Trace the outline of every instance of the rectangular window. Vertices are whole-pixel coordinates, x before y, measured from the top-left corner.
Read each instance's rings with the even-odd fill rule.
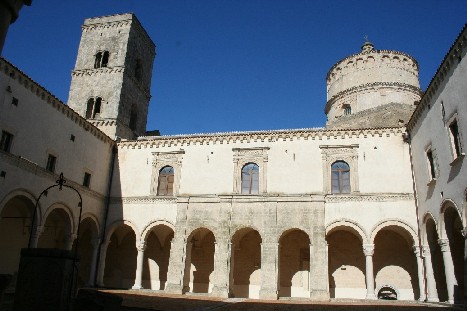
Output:
[[[56,157],[50,154],[49,155],[48,157],[46,169],[51,172],[55,172],[56,158]]]
[[[92,174],[86,173],[85,172],[83,182],[83,186],[88,188],[90,187],[91,175]]]
[[[427,150],[426,154],[428,162],[430,176],[430,181],[436,178],[436,174],[434,158],[433,153],[431,149],[430,149],[428,150]]]
[[[458,124],[456,119],[454,119],[449,125],[449,130],[451,142],[452,149],[454,158],[456,158],[460,156],[462,152],[462,147],[459,132]]]
[[[11,104],[15,106],[18,106],[19,100],[15,97],[12,98],[12,103]]]
[[[2,134],[0,142],[0,150],[7,152],[10,152],[10,149],[13,138],[13,135],[10,133],[6,131],[2,131]]]

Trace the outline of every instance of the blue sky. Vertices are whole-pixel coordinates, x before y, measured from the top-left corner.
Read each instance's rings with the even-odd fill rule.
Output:
[[[366,34],[376,48],[403,51],[415,57],[419,62],[421,88],[425,90],[441,61],[467,20],[467,3],[463,0],[388,1],[296,0],[96,0],[65,1],[61,0],[33,1],[32,6],[22,8],[19,19],[9,29],[2,55],[59,98],[66,102],[81,33],[81,25],[85,18],[127,12],[135,13],[157,46],[151,90],[151,99],[147,126],[148,130],[159,129],[163,135],[173,134],[320,127],[324,126],[326,118],[323,109],[326,102],[326,74],[333,64],[346,56],[359,52]]]

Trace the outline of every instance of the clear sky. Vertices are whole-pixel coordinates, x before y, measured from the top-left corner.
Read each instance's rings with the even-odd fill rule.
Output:
[[[134,12],[157,46],[151,89],[151,98],[147,130],[159,129],[163,135],[174,134],[321,127],[325,124],[324,106],[326,102],[326,74],[333,64],[351,54],[358,53],[366,35],[376,48],[403,51],[415,57],[419,62],[421,88],[425,90],[440,63],[467,20],[467,0],[393,0],[389,1],[365,0],[328,0],[122,0],[33,0],[32,6],[23,8],[17,21],[10,28],[3,51],[3,56],[66,103],[81,33],[81,25],[85,18],[129,12]]]

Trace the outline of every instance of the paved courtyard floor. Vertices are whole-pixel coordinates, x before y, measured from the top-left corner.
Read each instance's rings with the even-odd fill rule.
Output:
[[[115,290],[100,290],[103,292],[119,295],[123,298],[122,311],[143,311],[147,310],[174,311],[207,311],[211,310],[222,311],[231,311],[236,310],[255,311],[259,310],[274,311],[284,310],[291,311],[307,310],[316,311],[328,311],[332,310],[347,311],[371,311],[375,310],[394,311],[398,310],[407,311],[412,310],[416,311],[457,310],[464,310],[464,306],[453,306],[441,303],[424,303],[409,301],[389,301],[339,300],[334,300],[322,302],[313,302],[306,300],[280,300],[274,301],[258,300],[238,298],[230,298],[226,299],[201,296],[181,295],[173,295],[151,291]]]

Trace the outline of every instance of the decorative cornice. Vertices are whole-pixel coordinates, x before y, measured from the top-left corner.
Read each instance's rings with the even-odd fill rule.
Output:
[[[103,67],[95,69],[94,68],[84,69],[76,69],[72,71],[72,76],[76,77],[85,76],[97,76],[101,74],[106,74],[119,73],[124,72],[125,68],[124,66],[115,66],[113,67]]]
[[[326,196],[326,203],[330,203],[353,202],[365,202],[363,201],[372,202],[382,202],[403,201],[410,201],[414,200],[414,195],[411,193],[401,193],[397,194],[379,193],[375,194],[371,193],[372,194],[366,193],[359,193],[357,194],[347,195],[331,194]]]
[[[217,133],[193,134],[166,136],[142,136],[135,140],[123,140],[118,143],[119,148],[123,149],[171,147],[178,147],[194,145],[208,145],[242,143],[274,142],[279,141],[312,140],[328,140],[340,138],[356,138],[379,137],[395,135],[401,135],[405,132],[405,128],[399,127],[389,127],[387,128],[349,129],[299,129],[246,132],[233,132]]]
[[[18,168],[40,177],[49,178],[55,182],[59,177],[59,175],[51,172],[40,166],[38,164],[20,156],[17,156],[0,150],[0,158],[1,162],[7,163]],[[99,200],[104,200],[105,196],[104,195],[83,186],[79,183],[72,181],[74,180],[67,179],[67,184],[68,184],[79,190],[81,194],[86,194]]]
[[[419,68],[417,60],[408,54],[407,54],[403,52],[390,50],[371,50],[350,55],[340,60],[333,65],[328,72],[326,76],[326,80],[329,80],[329,77],[333,70],[343,63],[344,62],[352,58],[355,58],[359,56],[367,56],[373,54],[379,55],[384,54],[400,55],[412,60],[416,67],[416,70],[420,69]]]
[[[9,79],[18,81],[18,83],[31,93],[36,95],[41,102],[46,103],[54,108],[71,120],[100,140],[106,143],[113,145],[114,141],[103,132],[88,122],[70,107],[66,105],[60,100],[12,64],[0,56],[0,73],[9,75]]]
[[[420,101],[407,125],[408,132],[412,131],[415,125],[421,117],[424,111],[431,108],[430,102],[438,93],[441,88],[442,91],[442,84],[444,83],[445,79],[450,77],[449,73],[453,67],[454,69],[460,61],[462,55],[467,47],[467,24],[465,24],[462,30],[456,39],[443,59],[435,74],[429,84],[425,93]]]
[[[126,204],[164,204],[171,203],[176,204],[177,202],[177,198],[172,196],[142,196],[138,197],[136,196],[134,197],[113,197],[110,199],[110,203],[113,204],[121,203]]]
[[[404,89],[413,93],[420,96],[422,95],[421,89],[412,85],[404,83],[396,82],[373,82],[353,87],[342,91],[338,93],[332,97],[328,100],[323,111],[327,114],[334,103],[338,100],[355,93],[360,93],[365,90],[373,89],[386,88],[391,88]]]

